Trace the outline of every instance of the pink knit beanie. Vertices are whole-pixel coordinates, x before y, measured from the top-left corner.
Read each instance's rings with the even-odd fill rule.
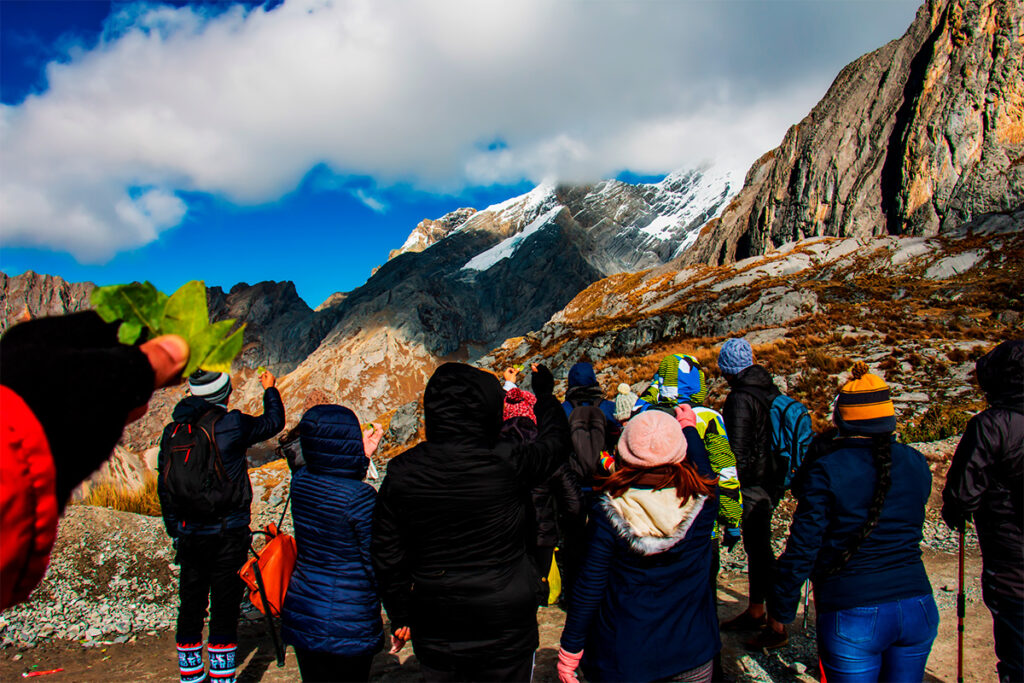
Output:
[[[679,423],[673,416],[659,410],[649,410],[632,418],[625,426],[618,444],[619,454],[624,462],[635,467],[653,467],[685,461],[686,451],[686,441]]]

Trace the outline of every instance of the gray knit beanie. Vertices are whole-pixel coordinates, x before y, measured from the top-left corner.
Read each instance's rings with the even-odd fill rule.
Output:
[[[232,390],[230,377],[227,373],[213,372],[198,370],[188,377],[188,386],[191,394],[213,404],[226,405]]]

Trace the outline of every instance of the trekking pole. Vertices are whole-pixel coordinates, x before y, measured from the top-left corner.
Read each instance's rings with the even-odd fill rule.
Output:
[[[806,629],[807,631],[808,614],[810,590],[810,585],[809,581],[805,581],[804,586],[804,598],[803,621],[803,628],[806,633]]]
[[[271,606],[266,593],[258,561],[253,564],[255,577],[260,596],[263,603],[265,619],[272,638],[275,649],[277,667],[284,667],[285,663],[285,655],[284,650],[275,626]],[[251,548],[254,554],[259,555]]]
[[[964,621],[966,614],[965,585],[965,540],[966,530],[964,525],[959,531],[959,553],[957,611],[958,624],[957,645],[957,683],[963,683],[963,649]]]

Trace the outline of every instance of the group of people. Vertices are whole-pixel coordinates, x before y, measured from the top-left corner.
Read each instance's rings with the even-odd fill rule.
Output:
[[[373,655],[386,646],[381,607],[389,619],[391,653],[411,642],[426,681],[530,681],[538,642],[537,607],[548,600],[547,576],[554,560],[562,570],[565,620],[558,657],[558,678],[568,683],[580,668],[590,681],[720,680],[720,630],[749,631],[752,649],[785,646],[805,580],[813,584],[820,666],[829,681],[921,681],[940,620],[919,548],[932,475],[922,454],[894,439],[897,415],[886,383],[858,362],[833,403],[833,428],[816,436],[791,484],[797,504],[784,553],[776,559],[771,546],[772,516],[788,485],[774,451],[771,405],[780,392],[744,339],[729,339],[718,353],[718,367],[731,388],[721,413],[705,405],[710,377],[693,355],[670,354],[638,397],[626,383],[608,400],[587,362],[570,368],[564,403],[554,397],[554,375],[542,365],[533,365],[528,392],[512,367],[502,377],[464,364],[446,363],[435,370],[423,394],[425,441],[391,459],[378,492],[363,480],[383,430],[362,423],[349,408],[319,401],[308,402],[290,449],[292,515],[299,554],[282,611],[283,638],[293,646],[304,681],[367,680]],[[175,382],[189,355],[183,339],[165,336],[135,347],[117,344],[115,327],[88,313],[15,325],[2,339],[2,543],[0,593],[3,608],[25,599],[44,573],[59,514],[73,488],[105,460],[126,423],[142,414],[153,389]],[[244,452],[284,429],[285,413],[273,374],[262,373],[263,413],[253,417],[227,408],[232,386],[228,374],[199,372],[188,378],[189,395],[178,404],[163,435],[159,467],[164,518],[181,566],[177,644],[181,682],[233,681],[242,585],[237,573],[248,550],[251,496]],[[992,612],[1000,681],[1023,681],[1024,543],[1021,532],[1024,488],[1024,341],[1003,342],[977,362],[977,377],[990,406],[970,421],[948,471],[942,517],[956,530],[973,518],[982,547],[984,601]],[[720,625],[716,600],[719,546],[731,549],[741,538],[748,558],[749,590],[747,609]],[[188,444],[205,433],[222,488],[191,507],[181,501],[179,458],[203,460],[207,449]],[[202,632],[208,612],[207,670]],[[102,403],[90,395],[99,387],[106,392]]]

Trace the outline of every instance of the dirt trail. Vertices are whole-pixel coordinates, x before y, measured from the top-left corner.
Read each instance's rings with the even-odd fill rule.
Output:
[[[97,648],[84,648],[77,642],[46,643],[25,651],[5,650],[0,666],[0,678],[4,681],[22,680],[23,672],[63,667],[66,671],[39,678],[47,683],[65,681],[107,681],[112,680],[165,681],[177,678],[173,633],[168,631],[153,637],[142,637],[134,642]],[[791,629],[790,645],[772,654],[747,655],[742,646],[744,637],[723,633],[725,667],[739,681],[818,681],[814,651],[813,618],[809,622],[806,634],[801,626],[801,614]],[[957,563],[955,555],[925,551],[925,561],[934,589],[941,616],[940,630],[927,667],[928,681],[955,681],[956,653],[956,597]],[[965,646],[965,681],[994,681],[994,665],[991,616],[982,603],[978,579],[981,569],[980,558],[972,554],[966,563],[969,580]],[[284,668],[276,668],[272,643],[260,622],[245,623],[240,633],[239,682],[263,681],[269,683],[299,680],[294,655],[289,648]],[[539,611],[541,647],[537,654],[535,681],[542,683],[557,681],[555,669],[559,636],[565,614],[557,608],[544,608]],[[418,666],[409,646],[398,657],[381,654],[376,658],[370,680],[402,682],[418,680]],[[740,611],[746,590],[745,576],[728,571],[720,576],[720,617],[726,619]],[[805,674],[798,674],[792,668],[796,661],[808,666]]]

